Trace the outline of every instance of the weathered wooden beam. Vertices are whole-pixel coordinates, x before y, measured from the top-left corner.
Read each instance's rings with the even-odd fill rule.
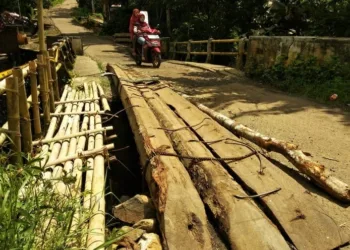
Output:
[[[126,109],[131,127],[134,135],[144,173],[155,205],[166,249],[212,249],[211,239],[211,235],[208,229],[207,220],[203,204],[188,174],[180,160],[176,158],[166,157],[152,157],[155,149],[168,148],[168,152],[175,152],[167,136],[164,131],[157,129],[160,125],[157,119],[143,98],[132,98],[133,93],[139,94],[138,90],[125,87],[124,85],[129,85],[130,83],[123,81],[119,81],[116,77],[112,76],[113,81],[121,91],[120,96],[124,107],[136,107]],[[127,79],[128,77],[121,69],[116,67],[115,70],[109,65],[107,65],[107,71],[117,74],[119,79]]]

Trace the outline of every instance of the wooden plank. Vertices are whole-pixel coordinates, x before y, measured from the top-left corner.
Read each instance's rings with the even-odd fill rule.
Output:
[[[116,33],[112,36],[115,37],[126,37],[130,38],[130,34],[128,33]]]
[[[259,162],[257,158],[252,158],[244,161],[228,164],[233,173],[240,178],[245,185],[255,193],[262,193],[279,188],[283,188],[278,193],[261,198],[260,201],[279,222],[281,227],[286,233],[298,249],[318,249],[323,250],[335,248],[349,241],[350,237],[349,230],[345,227],[340,225],[349,220],[350,210],[325,199],[319,197],[314,193],[310,193],[310,189],[306,189],[308,184],[299,179],[294,178],[270,162],[263,158],[262,163],[265,168],[264,175],[259,174],[260,166]],[[200,111],[192,104],[168,88],[164,88],[156,91],[162,100],[173,107],[182,119],[183,119],[189,124],[195,124],[200,122],[207,118],[205,122],[206,126],[199,127],[195,130],[202,139],[207,142],[222,139],[230,139],[228,140],[207,145],[221,157],[238,156],[250,151],[247,148],[233,144],[238,138]],[[322,206],[317,202],[322,200]]]
[[[238,55],[238,52],[214,52],[214,51],[210,54],[215,55],[226,55],[231,56]]]
[[[234,181],[224,168],[219,162],[211,161],[202,161],[194,162],[190,160],[183,159],[182,161],[191,174],[194,183],[204,202],[213,215],[218,226],[229,242],[231,249],[290,249],[283,237],[274,225],[258,207],[252,200],[241,200],[233,197],[236,195],[245,196],[247,195],[238,183]],[[194,133],[187,129],[178,129],[186,127],[185,123],[177,117],[175,113],[162,101],[150,91],[143,94],[145,98],[156,115],[162,123],[163,127],[170,131],[169,135],[177,152],[182,155],[215,158],[209,150],[201,143],[194,143],[190,141],[199,140]]]
[[[164,242],[166,249],[212,249],[211,240],[211,236],[208,229],[207,218],[205,213],[204,206],[186,170],[178,158],[165,157],[152,157],[154,150],[167,147],[169,152],[175,153],[171,143],[164,131],[157,129],[161,126],[146,102],[140,95],[140,91],[135,88],[129,87],[131,83],[124,81],[119,81],[114,77],[112,77],[120,91],[120,97],[127,114],[135,139],[145,177],[149,187],[152,199],[155,205]],[[117,75],[121,79],[125,79],[130,78],[118,67],[113,68],[108,65],[107,70]]]
[[[231,43],[238,42],[241,40],[239,39],[218,39],[211,41],[214,43]]]
[[[189,54],[194,55],[206,55],[209,53],[205,52],[192,52]]]

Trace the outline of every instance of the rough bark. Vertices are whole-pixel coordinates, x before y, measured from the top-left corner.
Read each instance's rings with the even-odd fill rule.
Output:
[[[147,182],[156,208],[164,243],[165,249],[212,249],[211,242],[211,236],[208,229],[207,220],[203,204],[187,172],[179,159],[166,157],[152,158],[154,150],[163,147],[169,147],[169,152],[175,152],[171,144],[164,131],[154,129],[160,126],[158,121],[143,98],[138,98],[132,95],[140,95],[139,91],[128,87],[129,83],[122,81],[119,82],[117,78],[112,77],[115,84],[122,84],[116,88],[121,90],[120,95],[124,107],[127,108],[128,118],[134,135],[145,177]],[[117,73],[119,78],[127,79],[128,77],[118,68],[114,71],[113,67],[107,66],[107,70],[113,73]]]
[[[242,137],[269,151],[273,151],[281,154],[287,158],[298,170],[309,177],[314,182],[332,196],[338,199],[346,202],[350,202],[350,190],[349,185],[340,180],[331,174],[331,172],[323,165],[314,161],[305,155],[296,145],[269,137],[251,129],[241,124],[236,123],[235,121],[201,104],[197,104],[197,107],[228,129],[237,135]]]

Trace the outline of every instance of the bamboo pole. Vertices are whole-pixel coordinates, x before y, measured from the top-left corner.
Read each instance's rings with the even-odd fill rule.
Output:
[[[49,92],[49,99],[50,107],[50,111],[53,112],[55,111],[55,107],[54,102],[55,101],[54,94],[53,83],[51,70],[50,57],[48,51],[44,50],[46,51],[43,51],[44,61],[45,59],[45,65],[46,79]]]
[[[206,63],[210,63],[212,58],[211,56],[212,50],[212,43],[213,39],[211,38],[209,38],[207,42],[207,54]]]
[[[102,115],[106,115],[106,112],[104,111],[85,111],[81,112],[70,112],[56,113],[52,113],[49,115],[54,116],[64,116],[81,115],[86,115],[93,116]],[[71,103],[67,103],[69,104],[76,103],[74,102],[69,102]]]
[[[103,110],[106,111],[111,111],[110,106],[109,106],[107,98],[105,96],[104,91],[100,84],[97,84],[97,86],[102,102]],[[99,98],[94,98],[97,99]]]
[[[107,151],[110,150],[114,149],[114,144],[108,144],[108,145],[90,150],[80,152],[70,156],[68,156],[64,158],[58,159],[47,164],[46,167],[50,167],[67,162],[68,161],[78,158],[83,159],[81,158],[86,158],[95,156],[97,154],[107,154]]]
[[[85,188],[84,193],[85,191],[83,207],[88,210],[91,208],[91,194],[92,182],[94,167],[94,159],[95,158],[91,157],[87,159],[87,166],[85,182]],[[95,147],[95,136],[91,134],[90,135],[88,139],[88,150],[93,150]],[[91,86],[86,83],[84,83],[85,94],[86,93],[88,93],[88,98],[93,98],[92,89],[90,88]],[[91,130],[95,129],[95,116],[89,116],[89,129]],[[95,105],[94,103],[90,103],[90,110],[93,114],[95,111]]]
[[[57,64],[56,62],[49,59],[50,66],[52,77],[52,81],[54,97],[54,100],[57,101],[60,99],[59,94],[59,89],[57,73],[56,68]],[[49,55],[51,58],[55,57],[55,51],[54,51],[51,49],[49,49]]]
[[[18,78],[18,87],[19,99],[19,103],[21,122],[22,147],[23,152],[26,153],[31,153],[32,151],[32,140],[31,123],[29,111],[27,105],[27,98],[24,79],[23,78],[23,74],[21,69],[19,68],[14,68],[13,71],[13,75]]]
[[[7,98],[8,126],[9,130],[17,132],[14,134],[10,134],[9,136],[12,142],[10,147],[15,154],[9,159],[12,164],[19,164],[23,161],[20,154],[21,150],[20,122],[19,101],[18,88],[18,79],[14,77],[10,77],[6,79],[6,87],[9,91],[6,92]]]
[[[37,80],[37,76],[36,65],[34,61],[29,61],[29,71],[30,79],[31,91],[32,103],[31,101],[33,114],[34,130],[34,135],[36,138],[40,138],[42,134],[40,117],[39,102],[38,97]]]
[[[91,202],[93,215],[89,222],[89,232],[87,242],[87,249],[90,250],[96,249],[97,247],[105,242],[105,191],[105,178],[104,159],[109,156],[104,154],[100,154],[94,157],[94,172],[92,182],[92,191]],[[95,135],[95,148],[99,148],[103,147],[103,133],[99,133]],[[101,116],[95,116],[96,128],[98,129],[102,129],[102,121]],[[98,98],[97,86],[95,82],[92,82],[93,97]],[[99,111],[100,107],[98,101],[95,101],[95,110]],[[103,99],[103,89],[100,93]]]
[[[48,91],[49,92],[47,83],[45,79],[45,69],[44,65],[45,63],[43,55],[38,54],[40,55],[37,56],[38,60],[38,70],[39,74],[40,94],[43,111],[44,119],[44,124],[45,128],[47,128],[50,122],[50,112],[49,95]]]
[[[69,135],[66,135],[49,139],[45,139],[32,142],[34,146],[42,144],[60,141],[66,140],[82,136],[89,136],[90,134],[94,134],[113,130],[113,126],[108,126],[110,127],[100,128],[101,129],[88,130],[86,131],[73,133]],[[117,138],[117,136],[114,136],[113,139]],[[109,139],[108,137],[107,139]],[[72,130],[73,132],[73,129]]]
[[[99,98],[97,99],[93,98],[89,98],[87,99],[81,99],[77,100],[63,101],[64,102],[59,101],[55,102],[55,105],[57,105],[71,103],[87,102],[91,102],[93,101],[100,100]]]
[[[263,135],[241,124],[239,124],[227,117],[201,104],[194,104],[200,109],[222,125],[237,135],[243,137],[248,140],[267,150],[279,153],[286,157],[298,170],[309,177],[318,185],[332,196],[340,200],[348,202],[350,201],[350,190],[349,185],[340,180],[331,174],[331,172],[325,168],[325,166],[312,160],[303,153],[296,145]]]

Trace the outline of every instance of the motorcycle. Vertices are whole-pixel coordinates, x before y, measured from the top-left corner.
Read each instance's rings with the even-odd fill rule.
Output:
[[[161,47],[160,36],[159,38],[160,31],[156,29],[150,29],[146,32],[143,32],[137,33],[137,40],[139,37],[143,37],[146,41],[144,45],[142,45],[138,42],[136,42],[136,55],[135,60],[137,65],[139,66],[143,63],[141,62],[148,63],[152,63],[154,68],[159,68],[161,64]]]

